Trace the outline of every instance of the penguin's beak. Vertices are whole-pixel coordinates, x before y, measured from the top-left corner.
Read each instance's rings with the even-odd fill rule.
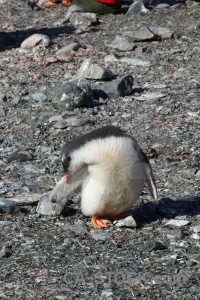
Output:
[[[67,183],[69,181],[69,177],[67,172],[64,172],[64,176]]]

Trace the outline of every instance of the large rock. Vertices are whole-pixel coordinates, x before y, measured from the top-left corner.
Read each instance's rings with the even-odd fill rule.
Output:
[[[109,79],[113,78],[113,75],[111,71],[103,67],[99,64],[88,59],[86,59],[82,64],[77,73],[77,74],[79,77],[83,77],[89,79],[100,79],[104,80],[105,79]]]
[[[21,48],[28,49],[35,47],[39,47],[46,48],[50,45],[51,41],[51,39],[46,35],[37,33],[32,35],[26,39],[21,43]]]
[[[110,98],[112,98],[123,97],[131,94],[132,90],[133,83],[134,79],[133,79],[132,75],[124,75],[124,76],[110,82],[104,84],[99,87],[98,87],[100,91],[102,91]]]
[[[70,110],[75,108],[82,107],[86,106],[89,101],[90,101],[92,97],[92,93],[91,88],[87,80],[83,78],[77,78],[69,81],[53,88],[48,92],[48,100],[52,102],[52,104],[55,108],[63,110],[64,109]]]
[[[157,26],[147,25],[149,26],[144,25],[142,26],[137,28],[137,29],[130,31],[124,32],[123,36],[127,38],[129,42],[139,41],[152,40],[159,40],[168,39],[173,37],[174,31],[168,28],[161,27]]]

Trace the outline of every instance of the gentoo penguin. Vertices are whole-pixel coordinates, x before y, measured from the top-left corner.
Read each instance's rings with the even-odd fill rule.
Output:
[[[66,198],[78,187],[82,186],[81,199],[81,209],[83,214],[87,216],[92,216],[92,222],[93,226],[98,228],[103,227],[108,227],[108,220],[104,218],[114,219],[127,214],[143,191],[145,179],[150,190],[152,197],[157,200],[157,192],[151,166],[148,159],[139,146],[135,138],[116,127],[108,125],[73,139],[69,142],[65,144],[62,150],[62,161],[64,169],[64,175],[54,188],[50,195],[50,201],[59,203]]]

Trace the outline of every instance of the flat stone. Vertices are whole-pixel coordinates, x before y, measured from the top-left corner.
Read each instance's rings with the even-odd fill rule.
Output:
[[[163,93],[157,92],[150,92],[152,93],[147,93],[143,94],[140,96],[134,96],[132,97],[136,100],[143,101],[150,100],[159,99],[167,96],[168,95]]]
[[[31,196],[27,195],[19,195],[16,197],[9,198],[9,200],[10,200],[18,205],[26,205],[31,204],[37,202],[38,202],[41,197],[41,194],[33,193],[32,192]]]
[[[125,63],[132,65],[139,66],[145,66],[143,67],[147,66],[150,66],[150,62],[149,61],[145,61],[138,59],[130,58],[126,57],[122,57],[124,58],[119,59],[120,62]]]
[[[189,221],[185,220],[176,220],[172,219],[168,221],[164,224],[164,226],[173,227],[179,227],[177,228],[188,225],[189,223]]]

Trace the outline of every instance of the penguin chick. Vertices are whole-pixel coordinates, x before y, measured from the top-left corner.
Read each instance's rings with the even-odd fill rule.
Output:
[[[66,198],[78,187],[82,187],[81,198],[81,210],[84,215],[88,216],[92,216],[92,222],[93,226],[98,228],[103,227],[108,227],[108,220],[100,218],[103,217],[114,219],[123,215],[126,215],[143,191],[145,179],[153,198],[157,200],[157,192],[151,166],[148,159],[139,146],[136,140],[132,136],[113,126],[108,125],[81,136],[75,138],[70,142],[66,143],[63,147],[62,152],[62,161],[65,174],[52,191],[50,195],[50,201],[59,203]]]

